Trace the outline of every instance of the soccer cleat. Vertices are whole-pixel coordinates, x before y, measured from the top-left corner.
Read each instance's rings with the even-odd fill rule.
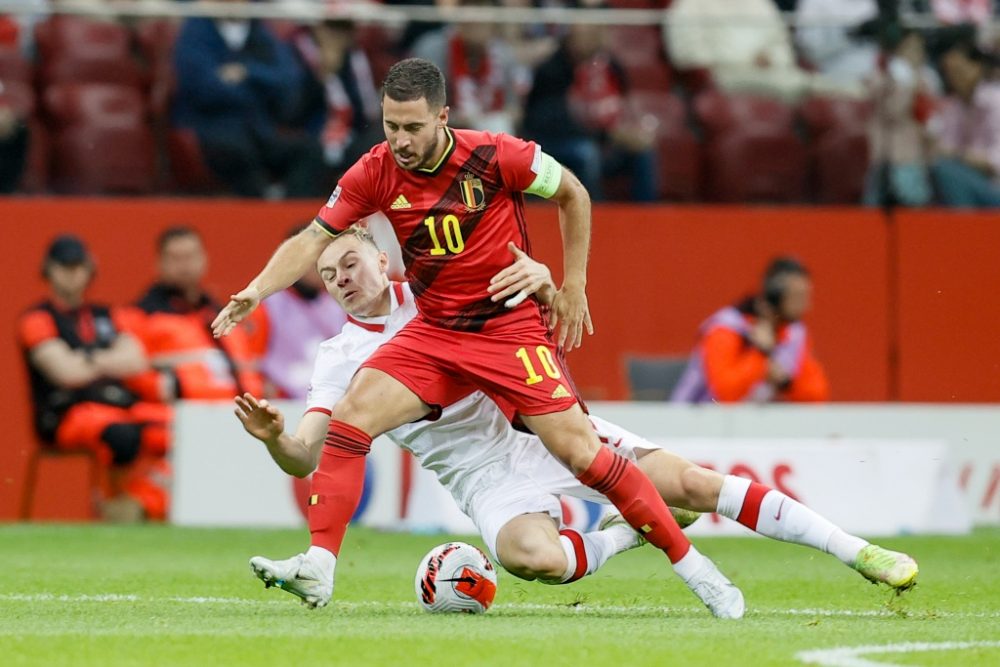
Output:
[[[743,617],[745,610],[745,602],[742,592],[724,575],[718,569],[710,559],[703,557],[702,565],[698,572],[686,583],[695,595],[705,604],[715,617],[725,619],[739,619]]]
[[[701,513],[691,510],[669,507],[670,511],[676,521],[682,530],[691,525],[701,517]],[[622,525],[631,527],[620,513],[616,512],[610,512],[603,517],[599,524],[598,529],[603,530],[615,525]],[[636,543],[628,548],[638,547],[646,544],[646,540],[640,533],[636,532]]]
[[[620,513],[616,512],[612,512],[605,515],[598,524],[598,530],[603,531],[617,526],[621,526],[623,530],[621,532],[622,537],[627,539],[627,542],[622,543],[623,548],[617,553],[639,547],[646,544],[647,540],[638,532],[632,528]]]
[[[869,544],[860,551],[853,566],[859,573],[874,584],[884,583],[900,592],[907,590],[916,585],[916,579],[919,571],[917,563],[909,555],[885,549],[877,545]]]
[[[669,507],[671,513],[681,529],[685,529],[697,521],[702,516],[701,512],[673,507]]]
[[[332,570],[328,572],[306,554],[300,554],[286,560],[274,561],[259,556],[251,558],[250,565],[255,575],[264,582],[266,589],[275,586],[300,598],[307,607],[320,608],[326,606],[332,597],[334,585],[334,579]]]

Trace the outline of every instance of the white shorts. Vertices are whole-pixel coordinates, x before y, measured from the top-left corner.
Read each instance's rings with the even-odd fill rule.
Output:
[[[559,496],[566,495],[605,504],[611,504],[605,496],[582,484],[575,476],[547,451],[537,437],[522,434],[517,441],[516,450],[510,462],[497,463],[477,481],[478,489],[468,501],[467,512],[479,530],[482,538],[495,561],[499,563],[497,552],[497,540],[500,530],[510,521],[520,515],[532,513],[548,513],[562,526],[562,513]],[[597,417],[589,417],[604,445],[633,462],[643,450],[655,450],[664,448]]]

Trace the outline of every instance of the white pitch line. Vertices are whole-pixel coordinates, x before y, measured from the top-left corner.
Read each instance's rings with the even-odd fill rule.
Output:
[[[146,597],[130,594],[89,594],[74,595],[43,593],[24,594],[18,593],[0,593],[0,601],[25,602],[92,602],[96,603],[123,602],[169,603],[202,605],[213,604],[236,606],[282,605],[293,601],[289,596],[267,600],[227,597],[200,596],[184,597],[180,596]],[[571,612],[575,614],[680,614],[705,613],[704,607],[674,607],[647,605],[605,605],[581,603],[577,605],[511,602],[496,604],[493,609],[503,611]],[[775,608],[752,608],[748,610],[752,614],[777,616],[894,618],[898,615],[890,610],[869,609],[863,610],[808,608],[797,609]],[[373,601],[341,601],[333,600],[333,607],[345,610],[380,609],[412,610],[417,608],[416,603],[400,601],[391,602]],[[931,612],[933,618],[1000,618],[1000,611],[990,612]],[[921,612],[917,611],[915,616],[919,621]]]
[[[969,641],[965,642],[918,642],[848,647],[838,647],[830,649],[817,649],[796,653],[795,658],[804,663],[820,665],[824,667],[913,667],[901,664],[867,660],[859,656],[865,655],[900,654],[933,651],[951,651],[975,648],[1000,648],[1000,641]]]

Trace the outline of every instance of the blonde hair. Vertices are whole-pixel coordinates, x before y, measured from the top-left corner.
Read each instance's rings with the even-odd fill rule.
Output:
[[[355,223],[338,234],[333,241],[334,242],[342,238],[351,237],[355,238],[363,243],[368,243],[378,251],[381,252],[381,249],[368,229],[359,223]]]

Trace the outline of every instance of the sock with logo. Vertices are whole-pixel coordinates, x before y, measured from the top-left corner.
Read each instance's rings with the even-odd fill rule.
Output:
[[[360,502],[364,482],[366,455],[371,448],[372,439],[369,435],[349,424],[336,420],[331,420],[317,471],[313,474],[307,514],[312,546],[324,549],[337,557],[349,522]]]
[[[605,447],[601,447],[588,469],[577,477],[582,483],[607,497],[619,511],[625,520],[651,544],[665,552],[672,564],[677,564],[687,553],[692,545],[678,525],[650,479],[633,463]]]
[[[745,478],[726,475],[719,496],[717,512],[721,515],[738,522],[760,534],[778,540],[804,545],[829,553],[848,565],[853,565],[860,550],[869,543],[846,532],[812,510],[781,492]]]

